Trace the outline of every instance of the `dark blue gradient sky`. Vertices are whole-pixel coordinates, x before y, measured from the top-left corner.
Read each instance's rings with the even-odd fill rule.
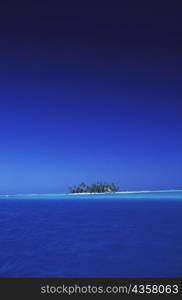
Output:
[[[69,7],[53,2],[43,2],[22,6],[10,1],[0,5],[0,61],[1,69],[0,106],[0,193],[66,192],[68,186],[84,181],[88,183],[99,181],[116,181],[122,189],[153,189],[182,188],[182,51],[182,24],[180,7],[171,2],[171,6],[149,5],[147,2],[141,6],[135,1],[115,7],[82,7],[75,3]]]

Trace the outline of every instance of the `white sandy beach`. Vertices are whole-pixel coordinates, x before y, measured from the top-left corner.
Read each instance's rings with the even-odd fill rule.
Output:
[[[149,193],[164,192],[178,192],[179,190],[179,192],[182,190],[169,189],[171,190],[146,190],[138,191],[140,190],[134,191],[127,191],[111,192],[95,193],[83,192],[85,193],[68,193],[68,195],[88,195],[103,194],[133,194],[140,193],[138,194],[143,193]]]

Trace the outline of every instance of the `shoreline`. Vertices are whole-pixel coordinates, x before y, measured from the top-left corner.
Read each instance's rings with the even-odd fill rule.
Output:
[[[92,195],[107,194],[105,195],[110,194],[129,194],[144,193],[149,193],[164,192],[182,192],[182,190],[179,190],[172,189],[168,190],[144,190],[138,191],[140,190],[132,191],[125,191],[113,192],[109,192],[95,193],[97,192],[93,193],[86,192],[80,193],[68,193],[65,195]]]
[[[176,192],[182,192],[182,189],[170,189],[168,190],[143,190],[127,191],[111,192],[93,193],[86,192],[84,193],[15,193],[9,194],[5,193],[0,194],[0,197],[23,196],[57,196],[61,195],[65,196],[69,196],[91,195],[110,195],[127,194],[141,194],[158,193]]]
[[[97,192],[89,193],[91,192],[76,193],[68,193],[68,195],[94,195],[97,194],[95,195],[103,194],[107,194],[105,195],[110,194],[122,194],[137,193],[148,193],[152,191],[124,191],[122,192]]]

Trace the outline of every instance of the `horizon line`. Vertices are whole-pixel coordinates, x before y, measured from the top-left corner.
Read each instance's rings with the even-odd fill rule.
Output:
[[[94,193],[85,192],[81,193],[54,193],[56,192],[48,193],[7,193],[0,193],[0,196],[4,196],[21,195],[82,195],[86,194],[90,195],[95,194],[99,195],[100,194],[123,194],[140,193],[145,193],[162,192],[176,192],[181,191],[182,193],[182,189],[163,189],[161,190],[130,190],[114,192],[110,192]]]

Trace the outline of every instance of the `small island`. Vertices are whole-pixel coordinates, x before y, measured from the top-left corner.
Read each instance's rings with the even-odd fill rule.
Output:
[[[70,187],[69,190],[70,193],[112,193],[117,192],[119,191],[119,187],[114,183],[109,184],[107,183],[95,183],[91,185],[88,185],[83,182],[78,185],[79,186]]]

